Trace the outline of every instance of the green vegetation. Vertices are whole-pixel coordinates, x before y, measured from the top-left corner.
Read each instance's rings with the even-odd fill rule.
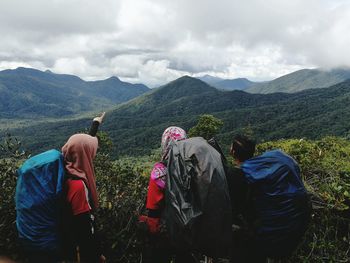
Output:
[[[26,154],[20,151],[20,141],[8,136],[4,140],[0,145],[0,151],[7,157],[0,160],[0,183],[1,187],[0,196],[0,255],[16,255],[19,250],[19,246],[17,240],[16,227],[15,222],[16,214],[14,200],[15,191],[17,178],[16,173],[17,169],[22,161],[28,157]]]
[[[223,125],[223,122],[219,119],[216,118],[212,115],[204,114],[206,115],[201,115],[197,124],[197,125],[191,128],[188,133],[189,137],[195,137],[197,136],[202,137],[208,140],[215,136]]]
[[[319,140],[300,140],[294,139],[266,142],[257,146],[260,153],[266,150],[280,148],[295,158],[300,165],[304,181],[312,197],[313,209],[312,222],[303,242],[293,257],[283,262],[348,262],[350,247],[350,153],[350,140],[335,137],[326,137]],[[107,135],[103,133],[100,134],[101,148],[95,163],[97,181],[101,204],[97,216],[97,222],[104,237],[103,241],[106,254],[110,262],[140,262],[140,251],[142,240],[137,232],[137,216],[142,209],[145,198],[148,178],[153,164],[159,157],[159,150],[151,155],[137,158],[129,157],[113,161],[109,154],[113,146]],[[16,241],[15,224],[14,195],[16,180],[15,171],[26,155],[20,152],[18,142],[8,137],[1,149],[8,157],[0,160],[0,182],[2,189],[0,196],[0,212],[1,216],[0,229],[0,254],[4,254],[18,256],[18,245]]]

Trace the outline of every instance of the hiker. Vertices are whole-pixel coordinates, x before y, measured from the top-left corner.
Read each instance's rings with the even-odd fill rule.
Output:
[[[104,113],[94,119],[89,134],[76,134],[70,137],[61,152],[55,149],[49,150],[31,157],[23,163],[17,172],[18,176],[15,195],[16,209],[16,223],[20,245],[23,249],[24,256],[31,263],[57,263],[64,259],[71,259],[76,262],[104,262],[106,258],[101,254],[96,235],[92,213],[96,210],[98,204],[93,166],[93,162],[99,142],[95,136],[99,125],[103,121]],[[78,245],[79,250],[75,249]]]
[[[311,214],[309,198],[301,179],[298,165],[291,157],[279,150],[269,151],[260,156],[254,157],[255,149],[255,142],[244,135],[238,135],[233,138],[230,153],[236,165],[227,176],[230,190],[233,212],[233,237],[232,262],[253,263],[266,262],[268,258],[280,259],[290,256],[300,242],[307,228]]]
[[[72,260],[79,262],[90,263],[105,262],[106,260],[101,251],[100,243],[97,236],[94,217],[94,213],[98,207],[98,195],[96,189],[93,161],[96,155],[99,140],[95,137],[99,126],[105,117],[105,112],[101,116],[94,118],[89,134],[76,134],[70,137],[66,143],[62,148],[65,163],[66,175],[65,187],[66,211],[67,218],[64,228],[70,233],[65,233],[64,242],[65,256]]]
[[[151,173],[149,181],[146,203],[146,215],[142,215],[139,217],[139,221],[146,224],[148,232],[148,245],[144,247],[143,256],[143,262],[150,263],[163,263],[170,262],[172,258],[172,254],[176,252],[171,247],[168,241],[161,232],[161,217],[165,204],[165,193],[168,155],[173,142],[183,140],[187,138],[186,132],[181,127],[170,126],[163,133],[161,141],[161,161],[156,163],[155,164]],[[183,263],[192,262],[191,254],[183,253],[176,256],[176,262]]]

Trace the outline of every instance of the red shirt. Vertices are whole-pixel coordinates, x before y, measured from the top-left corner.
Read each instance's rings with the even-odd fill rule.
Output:
[[[147,198],[146,208],[149,209],[156,210],[161,208],[161,205],[164,198],[164,194],[163,189],[160,188],[155,182],[152,178],[150,178],[149,183],[148,189]]]
[[[72,179],[70,178],[66,180],[67,193],[66,198],[67,202],[71,205],[72,214],[75,216],[86,212],[90,212],[91,208],[89,204],[88,190],[83,181],[84,180],[76,179]]]

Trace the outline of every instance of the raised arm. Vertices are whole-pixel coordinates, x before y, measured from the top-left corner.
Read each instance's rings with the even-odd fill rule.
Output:
[[[89,131],[89,135],[94,136],[96,136],[99,126],[103,121],[104,118],[106,113],[104,111],[100,116],[94,117],[94,118]]]

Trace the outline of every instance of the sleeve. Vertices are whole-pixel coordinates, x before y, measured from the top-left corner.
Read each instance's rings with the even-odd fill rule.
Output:
[[[93,121],[90,128],[89,132],[89,136],[90,135],[94,137],[96,136],[100,123],[97,121]]]
[[[151,173],[148,187],[147,198],[146,203],[147,215],[141,215],[139,218],[139,222],[142,223],[146,223],[148,230],[151,234],[157,234],[160,230],[160,219],[164,201],[164,192],[163,188],[156,183],[155,178],[154,179]],[[160,178],[156,176],[158,180]]]
[[[162,208],[164,197],[164,193],[162,189],[156,184],[154,180],[150,178],[149,183],[148,189],[147,196],[146,208],[149,210],[158,210]]]

